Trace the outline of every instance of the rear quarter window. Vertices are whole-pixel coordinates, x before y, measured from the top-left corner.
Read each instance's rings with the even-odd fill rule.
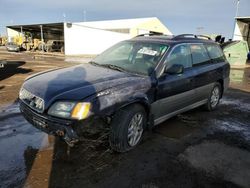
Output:
[[[210,61],[210,58],[208,54],[206,49],[203,44],[191,44],[190,47],[192,55],[193,65],[195,65],[207,63]]]
[[[225,61],[224,55],[221,48],[217,45],[213,44],[209,44],[207,45],[206,46],[207,50],[209,54],[209,55],[213,61],[213,62],[217,63],[215,62],[220,62]]]

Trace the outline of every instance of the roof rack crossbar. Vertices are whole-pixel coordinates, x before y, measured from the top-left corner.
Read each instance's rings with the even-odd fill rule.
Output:
[[[182,35],[178,35],[173,38],[174,39],[184,39],[182,38],[189,39],[202,39],[213,40],[209,37],[204,35],[200,35],[188,34],[180,34]]]

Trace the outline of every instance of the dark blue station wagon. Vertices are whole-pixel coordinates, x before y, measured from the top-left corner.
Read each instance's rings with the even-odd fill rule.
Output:
[[[112,149],[119,152],[126,152],[139,144],[144,131],[176,115],[197,107],[203,105],[210,111],[216,108],[229,83],[229,75],[230,67],[219,45],[205,36],[190,35],[186,34],[173,37],[161,35],[138,36],[130,40],[118,43],[95,58],[91,62],[68,68],[53,70],[36,74],[26,79],[20,91],[20,109],[25,118],[33,125],[44,132],[58,136],[71,146],[78,142],[86,130],[90,130],[106,128],[110,129],[109,140]]]

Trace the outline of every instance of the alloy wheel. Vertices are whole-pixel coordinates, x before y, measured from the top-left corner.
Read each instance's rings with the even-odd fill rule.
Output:
[[[128,143],[131,147],[135,146],[139,142],[143,132],[143,118],[144,118],[142,113],[138,113],[134,115],[131,120],[129,124],[128,131]]]

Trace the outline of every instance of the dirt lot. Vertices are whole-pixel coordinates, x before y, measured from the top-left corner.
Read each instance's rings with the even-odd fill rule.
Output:
[[[152,131],[145,134],[142,143],[134,150],[124,154],[118,154],[111,151],[108,146],[107,132],[94,138],[87,138],[76,148],[70,149],[61,141],[45,134],[34,128],[24,120],[19,111],[17,101],[18,91],[25,78],[29,75],[47,69],[70,66],[79,63],[79,59],[48,56],[24,53],[20,54],[10,53],[0,50],[0,58],[8,61],[25,62],[25,64],[7,73],[0,72],[0,187],[121,187],[156,188],[160,187],[177,188],[183,187],[188,188],[195,187],[200,188],[239,187],[250,188],[250,182],[250,68],[231,70],[231,87],[226,93],[218,109],[213,112],[207,112],[199,108],[175,117],[163,123]]]

